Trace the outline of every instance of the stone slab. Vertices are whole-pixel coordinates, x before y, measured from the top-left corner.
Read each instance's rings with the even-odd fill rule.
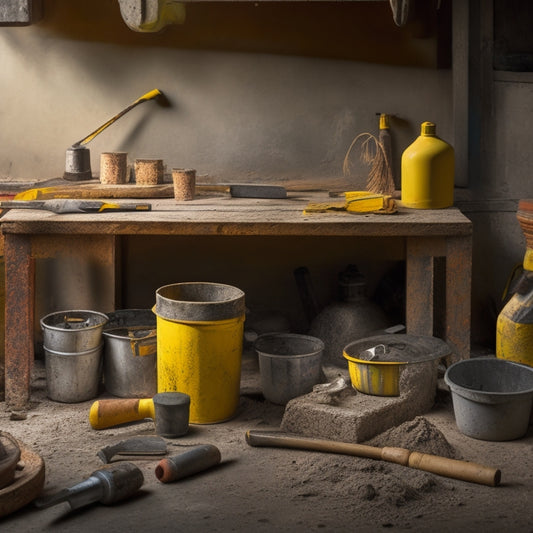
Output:
[[[286,406],[281,425],[284,431],[310,437],[321,438],[345,442],[357,443],[366,441],[379,434],[429,411],[433,407],[437,386],[438,360],[406,365],[400,376],[400,395],[396,397],[388,397],[374,396],[361,393],[352,388],[347,371],[330,367],[324,369],[326,377],[332,382],[336,377],[343,377],[349,385],[340,392],[333,394],[315,391],[291,400]]]

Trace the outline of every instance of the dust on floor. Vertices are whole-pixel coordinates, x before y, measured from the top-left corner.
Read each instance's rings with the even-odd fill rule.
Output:
[[[198,532],[252,531],[257,532],[285,531],[292,532],[321,530],[370,532],[383,530],[404,531],[494,531],[533,532],[533,427],[523,439],[509,442],[489,442],[472,439],[457,432],[449,393],[440,389],[434,408],[428,413],[377,436],[368,443],[377,446],[398,446],[417,451],[472,461],[502,469],[502,484],[497,488],[460,481],[386,462],[341,455],[285,449],[250,447],[244,439],[248,429],[278,429],[285,409],[265,401],[253,386],[244,386],[237,416],[221,424],[191,426],[188,434],[178,439],[167,439],[169,455],[175,455],[196,444],[213,444],[221,450],[221,465],[180,481],[163,485],[153,474],[159,458],[143,458],[134,460],[144,474],[144,485],[136,496],[120,504],[106,506],[97,503],[83,509],[71,510],[67,502],[40,511],[30,504],[0,521],[1,529],[13,533],[39,531],[70,532],[121,532],[129,530]],[[10,433],[43,458],[46,466],[45,494],[49,494],[78,483],[103,466],[96,454],[103,447],[131,437],[155,434],[153,420],[147,420],[105,430],[92,430],[87,419],[91,402],[61,404],[47,400],[43,373],[38,367],[32,393],[33,406],[25,420],[11,420],[9,411],[0,410],[0,429]]]

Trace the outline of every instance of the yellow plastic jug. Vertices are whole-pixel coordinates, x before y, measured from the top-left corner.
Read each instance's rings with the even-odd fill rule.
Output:
[[[401,162],[401,201],[403,205],[410,208],[425,209],[447,208],[453,205],[454,185],[454,148],[436,135],[436,125],[431,122],[423,122],[421,126],[421,135],[403,152]]]

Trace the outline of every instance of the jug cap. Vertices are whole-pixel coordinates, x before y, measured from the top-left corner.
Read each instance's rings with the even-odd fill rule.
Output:
[[[429,122],[426,121],[421,124],[421,135],[426,136],[435,136],[436,134],[436,127],[435,123]]]

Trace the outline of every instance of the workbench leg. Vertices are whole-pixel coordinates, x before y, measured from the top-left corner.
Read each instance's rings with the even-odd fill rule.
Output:
[[[5,398],[8,409],[15,411],[25,411],[29,406],[31,374],[34,356],[34,261],[32,257],[31,237],[24,235],[6,234],[4,247],[5,267],[5,287],[6,291],[5,308]]]
[[[471,328],[471,287],[472,265],[472,240],[470,235],[466,237],[455,237],[447,239],[446,273],[446,312],[445,316],[446,324],[446,340],[454,349],[453,361],[470,358]]]
[[[434,323],[434,258],[431,253],[432,241],[424,239],[408,239],[407,243],[406,258],[406,327],[408,334],[432,336]]]

